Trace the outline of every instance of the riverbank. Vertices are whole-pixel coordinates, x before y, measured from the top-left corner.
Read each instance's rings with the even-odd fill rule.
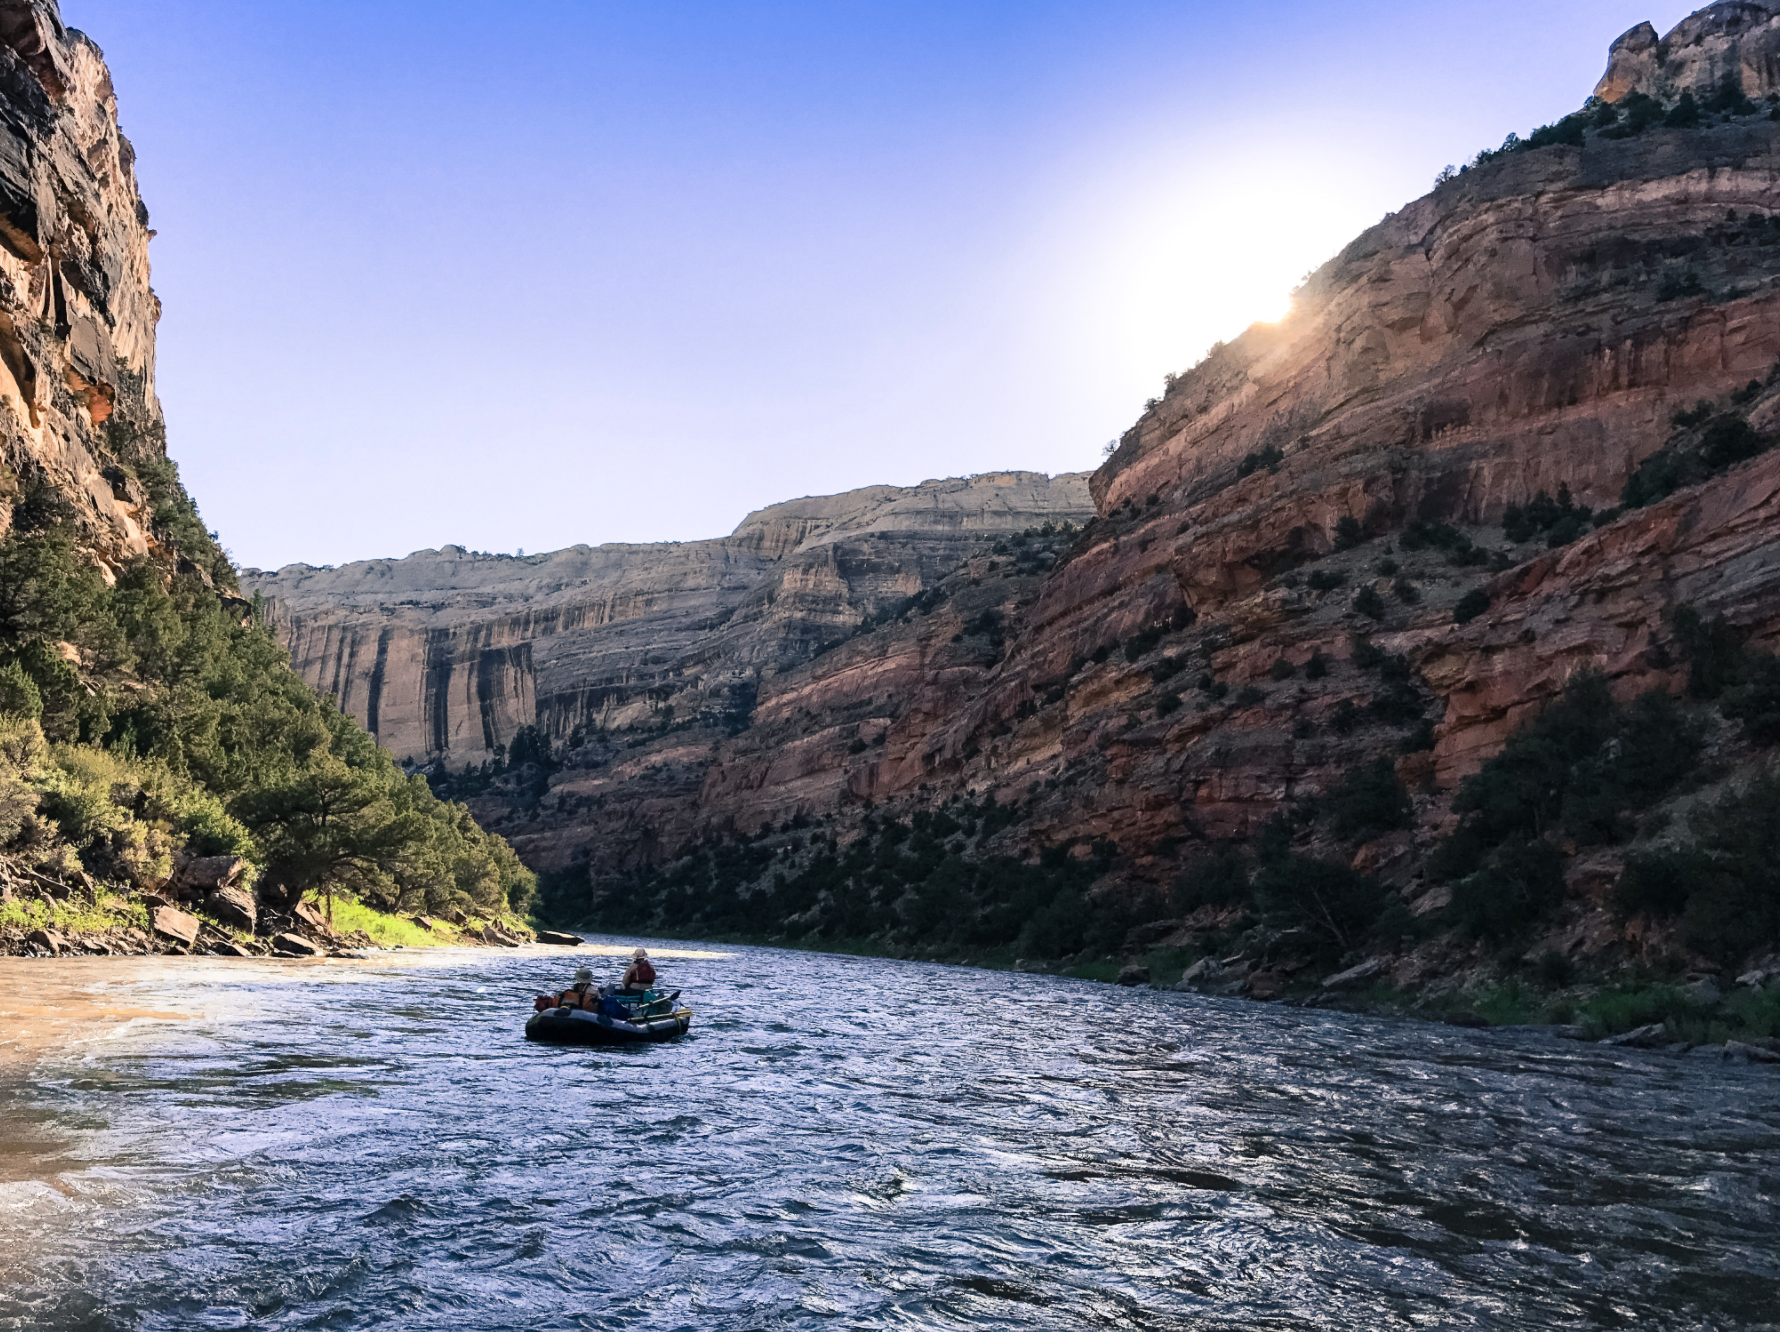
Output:
[[[233,957],[341,957],[366,949],[462,947],[519,947],[540,937],[518,917],[472,917],[458,911],[446,918],[383,912],[344,897],[325,904],[304,901],[288,914],[266,912],[244,891],[225,888],[196,902],[161,893],[128,894],[99,885],[43,880],[22,893],[13,885],[0,899],[0,956],[83,956],[209,955]]]

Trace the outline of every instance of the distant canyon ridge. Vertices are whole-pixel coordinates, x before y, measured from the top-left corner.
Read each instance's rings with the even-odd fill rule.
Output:
[[[590,736],[620,746],[640,739],[680,757],[687,745],[709,745],[746,725],[759,698],[781,686],[789,674],[858,631],[863,621],[906,603],[1001,537],[1081,525],[1094,516],[1087,475],[999,472],[904,487],[881,486],[781,503],[748,515],[729,536],[705,541],[584,546],[531,556],[479,553],[454,546],[327,569],[295,564],[275,572],[243,571],[243,590],[264,597],[267,615],[304,678],[364,724],[390,753],[411,764],[459,771],[492,763],[528,727],[553,748],[577,747]]]

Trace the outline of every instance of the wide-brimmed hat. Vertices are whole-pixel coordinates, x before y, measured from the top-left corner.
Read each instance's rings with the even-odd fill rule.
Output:
[[[645,949],[639,947],[633,951],[633,959],[641,960],[647,958],[647,954]]]
[[[586,967],[582,967],[577,970],[574,978],[577,982],[586,981],[590,981],[594,978],[590,969]]]

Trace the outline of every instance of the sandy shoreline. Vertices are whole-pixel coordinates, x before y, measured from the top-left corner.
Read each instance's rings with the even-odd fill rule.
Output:
[[[211,978],[238,980],[248,976],[271,983],[298,983],[322,969],[334,974],[459,966],[494,957],[533,957],[558,964],[568,976],[581,958],[617,958],[629,956],[630,945],[588,944],[576,947],[529,945],[521,948],[449,947],[372,951],[359,958],[237,958],[165,955],[43,958],[0,956],[0,1078],[19,1077],[48,1050],[63,1049],[92,1037],[94,1023],[157,1022],[185,1022],[204,1015],[201,1003],[188,1008],[144,1007],[132,1002],[130,989],[137,982]],[[730,954],[703,950],[650,948],[652,956],[664,959],[718,959]]]

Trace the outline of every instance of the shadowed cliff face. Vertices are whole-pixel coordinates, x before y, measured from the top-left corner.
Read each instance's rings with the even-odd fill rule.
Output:
[[[249,570],[245,583],[269,599],[269,613],[306,680],[338,697],[397,756],[454,768],[484,763],[529,725],[557,746],[589,735],[647,734],[674,721],[730,730],[744,723],[761,685],[853,634],[865,616],[921,592],[987,539],[1047,523],[1081,522],[1091,515],[1084,477],[1007,473],[792,501],[750,515],[728,539],[662,545],[581,547],[528,558],[473,554],[456,547],[324,570],[295,565],[272,575]]]

